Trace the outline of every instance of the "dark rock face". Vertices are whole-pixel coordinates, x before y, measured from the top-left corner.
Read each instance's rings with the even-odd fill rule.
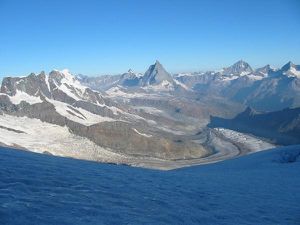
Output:
[[[5,93],[11,96],[15,95],[17,90],[21,91],[33,96],[39,96],[40,93],[43,93],[45,96],[50,97],[50,91],[47,86],[46,83],[46,76],[44,72],[41,72],[39,75],[31,74],[27,77],[21,78],[16,78],[8,77],[3,79],[1,87],[1,93]]]
[[[137,133],[134,129],[142,129],[140,128],[133,128],[130,124],[118,121],[114,122],[105,122],[97,124],[87,127],[82,127],[79,133],[85,133],[88,138],[101,146],[110,148],[114,151],[118,153],[130,155],[135,156],[147,156],[159,158],[164,159],[168,159],[175,160],[173,159],[194,158],[199,158],[207,154],[206,150],[200,146],[192,142],[177,143],[172,139],[161,137],[154,134],[148,136],[144,136]],[[72,130],[76,133],[78,132],[78,128],[70,126]]]
[[[276,143],[285,145],[290,144],[300,144],[300,108],[289,109],[289,108],[279,111],[272,112],[268,113],[259,113],[248,107],[245,111],[241,113],[232,119],[225,119],[217,117],[212,117],[210,122],[209,127],[222,127],[246,133],[251,133],[257,136],[264,137],[272,140]]]
[[[300,65],[297,65],[293,63],[290,61],[282,67],[281,70],[282,71],[286,72],[287,71],[291,69],[292,68],[293,68],[298,71],[300,71]]]

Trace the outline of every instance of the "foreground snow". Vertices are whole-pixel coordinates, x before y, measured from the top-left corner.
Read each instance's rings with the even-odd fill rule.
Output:
[[[250,225],[257,224],[270,225],[279,224],[290,225],[299,224],[300,198],[300,145],[260,152],[247,156],[208,165],[170,171],[159,171],[96,163],[36,154],[4,148],[0,148],[0,212],[1,224],[148,224],[195,224],[210,225],[215,224],[230,225],[235,224]]]

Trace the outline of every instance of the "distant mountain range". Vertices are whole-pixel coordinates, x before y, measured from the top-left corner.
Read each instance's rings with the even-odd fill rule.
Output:
[[[247,62],[240,60],[234,64],[219,71],[215,71],[187,73],[170,75],[158,61],[154,64],[143,74],[135,73],[131,70],[121,75],[98,77],[83,79],[79,76],[79,80],[91,88],[101,91],[106,91],[110,94],[114,93],[122,98],[122,93],[141,93],[154,91],[154,93],[161,92],[167,92],[173,95],[179,94],[180,95],[201,96],[219,96],[244,105],[253,107],[258,110],[268,111],[279,110],[288,107],[295,107],[300,106],[300,66],[289,62],[279,69],[274,69],[269,65],[254,70]]]
[[[102,76],[90,78],[82,75],[77,77],[78,80],[84,84],[92,88],[102,91],[106,91],[111,88],[118,87],[128,89],[136,89],[140,88],[144,90],[149,89],[155,89],[155,91],[172,91],[177,88],[184,86],[176,81],[170,73],[168,73],[159,61],[156,61],[155,64],[149,66],[148,70],[143,74],[134,72],[130,69],[125,73],[121,75],[114,75],[109,77],[107,76]]]
[[[290,62],[285,65],[280,69],[272,69],[269,65],[255,70],[252,69],[249,64],[243,61],[239,61],[233,65],[218,72],[208,72],[197,74],[176,75],[175,79],[184,84],[191,89],[205,95],[218,95],[226,98],[252,107],[259,110],[269,111],[278,110],[288,107],[295,107],[300,106],[300,70],[298,66]]]

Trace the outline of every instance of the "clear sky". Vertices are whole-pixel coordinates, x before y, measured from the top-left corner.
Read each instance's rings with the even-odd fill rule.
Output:
[[[136,71],[143,72],[157,59],[171,72],[217,69],[230,65],[240,59],[247,61],[254,67],[262,66],[268,63],[274,66],[278,67],[290,60],[300,65],[300,0],[294,0],[157,0],[0,0],[0,76],[15,75],[26,75],[32,72],[49,71],[53,69],[69,68],[73,73],[81,73],[89,75],[122,73],[131,68]]]

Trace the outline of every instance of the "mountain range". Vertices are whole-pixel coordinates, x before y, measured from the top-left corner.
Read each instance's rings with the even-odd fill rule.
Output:
[[[110,80],[106,76],[95,77],[83,80],[80,76],[78,79],[86,85],[96,90],[106,92],[110,95],[114,94],[116,96],[124,97],[127,92],[127,97],[131,95],[133,97],[138,95],[137,93],[157,94],[158,92],[168,94],[175,96],[187,96],[198,100],[199,96],[204,97],[213,95],[217,97],[225,98],[226,100],[236,102],[246,106],[250,106],[258,110],[269,111],[280,110],[289,107],[296,107],[300,105],[300,66],[289,62],[277,70],[268,65],[254,70],[247,62],[241,60],[230,66],[217,71],[186,73],[176,74],[172,75],[165,70],[161,63],[157,61],[143,74],[139,73],[135,73],[131,70],[121,75],[110,76]]]
[[[66,70],[61,71],[51,71],[48,76],[43,72],[37,75],[31,74],[26,77],[4,78],[1,87],[0,108],[3,115],[1,125],[2,137],[1,142],[6,145],[14,145],[29,149],[36,149],[36,151],[49,152],[53,154],[65,154],[61,151],[65,148],[76,148],[79,144],[88,153],[73,152],[70,156],[85,157],[92,157],[91,155],[115,153],[110,156],[122,161],[127,155],[145,157],[143,156],[165,159],[197,158],[210,153],[201,146],[187,139],[180,139],[176,133],[169,132],[167,128],[160,129],[156,128],[157,122],[149,115],[129,107],[125,104],[118,103],[96,91],[84,86]],[[38,129],[43,126],[48,136],[45,137],[33,131]],[[69,137],[61,141],[55,134],[56,132]],[[177,122],[167,120],[163,123],[172,125]],[[18,140],[19,135],[24,135],[24,139]],[[76,145],[67,145],[66,141]],[[87,143],[86,147],[81,145]],[[54,124],[56,129],[52,129]]]
[[[31,74],[25,77],[7,77],[3,79],[0,94],[0,128],[1,132],[0,145],[12,146],[37,152],[98,161],[122,163],[134,165],[151,163],[157,167],[170,160],[176,160],[174,167],[179,167],[188,164],[192,160],[196,163],[201,163],[205,157],[213,161],[264,149],[276,144],[284,144],[299,143],[299,127],[300,87],[300,67],[290,62],[279,69],[273,69],[268,65],[254,70],[248,63],[241,60],[236,63],[219,71],[197,72],[171,75],[158,60],[143,74],[130,71],[120,75],[93,77],[81,75],[74,76],[67,70],[54,70],[49,73]],[[256,117],[252,117],[252,110],[262,112]],[[265,132],[252,132],[257,129]],[[235,130],[237,134],[225,129]]]

